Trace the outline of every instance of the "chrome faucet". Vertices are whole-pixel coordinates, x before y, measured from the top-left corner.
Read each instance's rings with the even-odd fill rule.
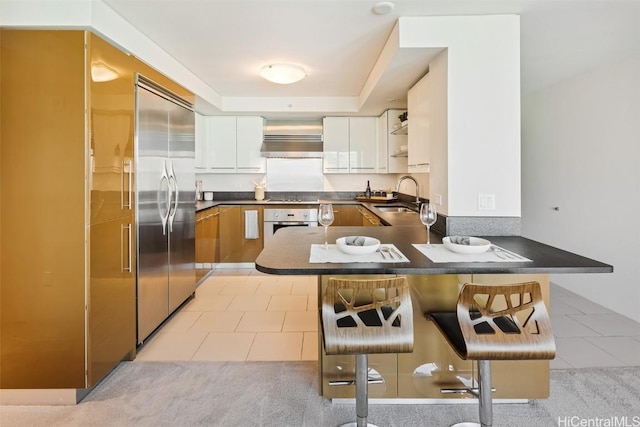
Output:
[[[406,175],[401,177],[398,181],[396,188],[396,193],[398,193],[400,188],[401,183],[406,179],[408,179],[414,182],[416,187],[416,201],[414,202],[419,208],[420,202],[420,196],[419,198],[420,193],[419,188],[419,184],[415,178],[409,175]]]

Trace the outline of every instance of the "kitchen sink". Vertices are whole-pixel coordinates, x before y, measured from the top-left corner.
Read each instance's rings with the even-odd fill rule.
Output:
[[[382,212],[387,213],[417,213],[417,211],[407,207],[403,206],[395,205],[397,206],[379,205],[378,205],[374,207],[376,208]]]

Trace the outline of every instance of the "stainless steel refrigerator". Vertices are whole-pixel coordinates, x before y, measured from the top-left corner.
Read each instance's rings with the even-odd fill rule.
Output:
[[[136,93],[136,138],[137,242],[137,342],[141,343],[178,307],[195,292],[196,279],[195,263],[195,115],[189,104],[139,75]]]

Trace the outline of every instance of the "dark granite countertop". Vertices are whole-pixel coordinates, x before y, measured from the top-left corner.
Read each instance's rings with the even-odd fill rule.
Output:
[[[377,238],[383,243],[392,243],[411,261],[407,263],[309,263],[311,243],[324,244],[324,231],[323,227],[311,228],[301,228],[295,227],[285,228],[276,233],[257,258],[255,264],[258,270],[265,273],[283,275],[362,274],[489,274],[545,274],[568,273],[608,273],[613,271],[613,267],[607,264],[525,238],[517,236],[483,236],[495,244],[529,258],[533,262],[465,263],[434,263],[413,247],[412,243],[426,243],[426,230],[424,226],[383,227],[329,227],[329,241],[333,243],[338,237],[350,235],[364,235]],[[440,237],[432,234],[432,243],[441,243]]]
[[[365,207],[381,219],[384,225],[396,226],[403,225],[421,225],[417,214],[395,213],[383,212],[375,207],[385,205],[393,206],[400,205],[412,208],[415,206],[413,205],[397,201],[388,203],[382,202],[364,202],[356,200],[336,199],[322,199],[317,201],[299,202],[290,202],[269,200],[267,199],[262,201],[250,200],[226,200],[200,201],[196,202],[196,212],[223,205],[244,206],[251,205],[276,208],[283,205],[292,206],[316,206],[322,203],[331,203],[335,205],[359,205]]]

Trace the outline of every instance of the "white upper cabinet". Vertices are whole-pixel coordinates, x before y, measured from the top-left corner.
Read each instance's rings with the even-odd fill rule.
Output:
[[[429,172],[429,168],[430,158],[429,153],[430,131],[430,92],[429,83],[430,75],[427,74],[411,88],[408,93],[408,172]]]
[[[377,173],[407,173],[407,149],[408,144],[407,139],[407,134],[401,132],[402,123],[399,117],[406,110],[395,109],[384,111],[378,120],[378,144]]]
[[[236,167],[238,173],[266,173],[266,158],[262,156],[260,150],[263,140],[263,134],[264,120],[262,117],[250,116],[237,117],[237,130],[236,139],[237,143],[236,150]]]
[[[375,117],[325,117],[323,121],[324,147],[324,173],[328,174],[335,173],[374,173],[376,169],[377,149],[377,122]]]
[[[236,172],[236,117],[230,116],[209,116],[208,140],[210,172],[219,173],[232,173]]]
[[[325,117],[323,120],[323,150],[324,158],[323,163],[324,173],[328,174],[333,173],[349,173],[349,117]]]
[[[195,168],[199,173],[209,168],[208,159],[209,158],[208,151],[207,141],[208,133],[208,120],[205,116],[195,113]]]
[[[196,116],[196,167],[199,172],[220,173],[264,173],[266,169],[266,159],[259,154],[263,138],[263,118],[258,116],[202,116],[203,125]]]
[[[375,117],[351,117],[349,120],[349,173],[376,173],[377,148],[377,121]]]

